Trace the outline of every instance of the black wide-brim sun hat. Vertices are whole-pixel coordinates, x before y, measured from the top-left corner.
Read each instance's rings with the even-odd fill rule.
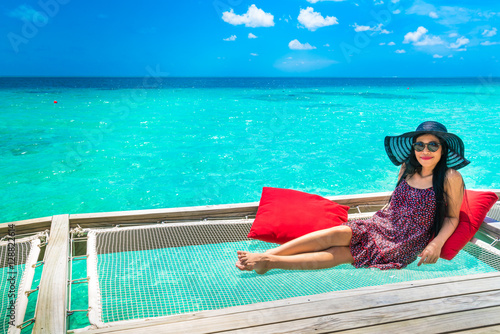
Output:
[[[418,126],[415,131],[405,133],[399,136],[386,136],[384,142],[386,151],[390,159],[396,166],[408,161],[412,148],[413,137],[425,134],[431,134],[444,140],[448,146],[447,167],[457,170],[468,165],[470,163],[464,156],[464,145],[461,139],[454,134],[448,132],[445,126],[440,123],[433,121],[426,121]]]

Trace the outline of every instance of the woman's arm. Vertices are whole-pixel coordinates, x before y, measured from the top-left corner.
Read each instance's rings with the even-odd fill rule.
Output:
[[[458,171],[451,169],[449,169],[446,175],[444,187],[447,203],[447,212],[441,228],[438,234],[419,255],[421,258],[418,264],[419,267],[423,263],[428,264],[436,263],[439,258],[441,251],[441,249],[448,238],[452,235],[459,223],[459,215],[464,193],[464,185],[462,177]]]

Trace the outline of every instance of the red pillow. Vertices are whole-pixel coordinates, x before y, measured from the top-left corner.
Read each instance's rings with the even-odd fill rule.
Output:
[[[473,237],[479,229],[486,216],[487,213],[498,199],[498,196],[492,192],[488,192],[465,190],[465,195],[460,210],[459,223],[455,231],[448,239],[443,246],[440,257],[449,260],[453,259],[458,253]]]
[[[288,189],[264,187],[262,193],[256,217],[249,233],[247,237],[268,242],[281,244],[311,232],[339,225],[347,221],[349,206],[340,205],[321,196]]]

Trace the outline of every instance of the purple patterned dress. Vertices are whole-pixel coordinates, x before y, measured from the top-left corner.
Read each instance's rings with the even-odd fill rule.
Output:
[[[401,269],[417,259],[417,255],[426,247],[430,239],[436,204],[433,188],[421,189],[410,187],[404,179],[393,193],[390,205],[385,209],[380,210],[371,218],[367,220],[356,220],[343,223],[352,229],[352,235],[350,250],[354,260],[354,267],[376,267],[380,269]]]

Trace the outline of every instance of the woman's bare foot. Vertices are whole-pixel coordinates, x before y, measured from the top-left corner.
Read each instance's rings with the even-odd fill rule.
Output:
[[[268,267],[269,263],[269,257],[267,254],[255,253],[251,253],[244,251],[237,251],[238,256],[238,260],[235,265],[241,270],[251,271],[254,270],[258,274],[265,274],[270,268]]]

